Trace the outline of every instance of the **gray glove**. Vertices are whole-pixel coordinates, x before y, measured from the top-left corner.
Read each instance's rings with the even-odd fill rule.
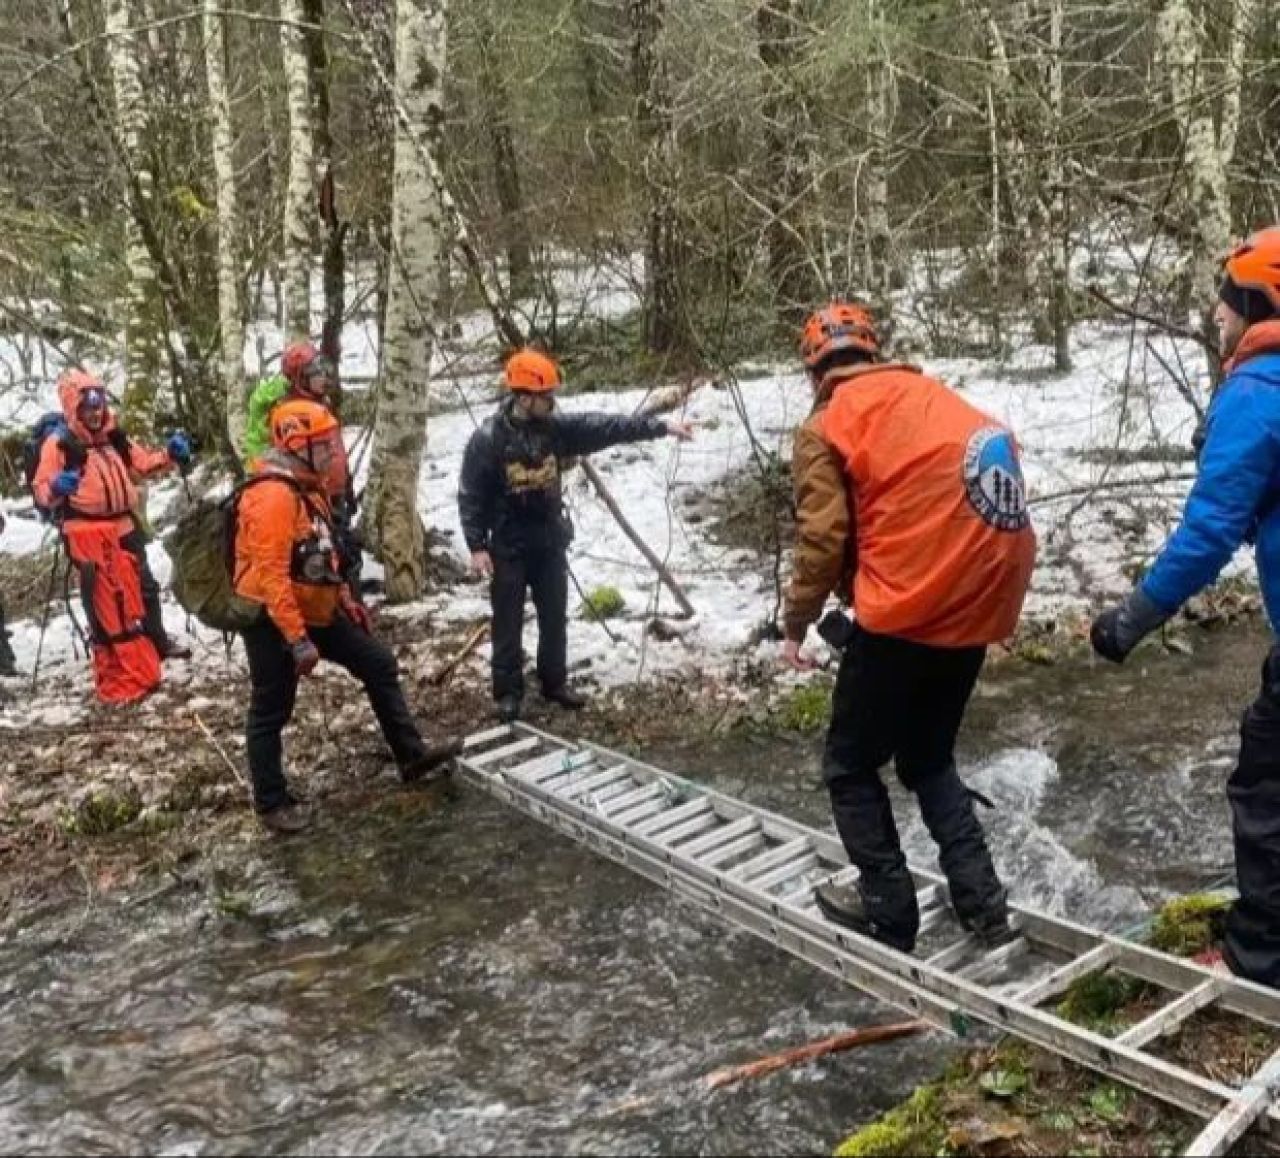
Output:
[[[1143,638],[1163,625],[1172,616],[1148,597],[1141,587],[1136,587],[1123,604],[1103,612],[1094,620],[1091,631],[1091,642],[1094,649],[1101,657],[1120,664]]]

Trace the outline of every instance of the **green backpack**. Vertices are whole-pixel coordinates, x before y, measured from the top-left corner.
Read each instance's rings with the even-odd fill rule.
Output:
[[[239,501],[245,490],[259,482],[268,480],[283,481],[301,494],[301,486],[283,474],[254,475],[240,484],[228,496],[221,498],[202,498],[184,514],[165,538],[164,545],[173,565],[171,587],[176,600],[188,613],[207,626],[223,632],[233,632],[245,629],[260,621],[265,612],[261,604],[241,597],[234,591],[235,541]]]

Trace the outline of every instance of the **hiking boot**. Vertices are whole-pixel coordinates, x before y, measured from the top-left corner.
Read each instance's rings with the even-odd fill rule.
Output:
[[[542,696],[545,700],[555,703],[566,710],[573,711],[583,710],[587,702],[585,698],[572,690],[567,685],[554,689],[542,689]]]
[[[286,835],[301,832],[309,826],[310,819],[304,807],[296,803],[289,803],[259,814],[259,819],[263,826],[277,833]]]
[[[516,722],[520,718],[521,704],[521,697],[514,695],[507,695],[499,698],[496,703],[496,715],[500,723],[507,724]]]
[[[1016,940],[1020,934],[1009,922],[1007,912],[1002,908],[974,919],[961,919],[962,926],[985,950],[992,950]]]
[[[422,755],[399,768],[401,781],[405,784],[410,784],[439,779],[450,774],[452,770],[452,763],[462,750],[462,740],[453,739],[434,745],[427,746]]]
[[[827,882],[814,889],[814,898],[820,911],[831,921],[904,953],[910,953],[914,948],[914,938],[906,939],[896,935],[871,916],[857,884],[833,884]]]

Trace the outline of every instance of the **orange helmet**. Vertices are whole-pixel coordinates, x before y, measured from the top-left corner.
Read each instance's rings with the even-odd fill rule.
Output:
[[[1256,232],[1231,253],[1224,263],[1225,274],[1241,289],[1256,290],[1265,296],[1274,311],[1280,312],[1280,227],[1271,227]]]
[[[803,326],[800,342],[800,357],[808,369],[814,370],[830,355],[838,350],[853,349],[875,356],[879,351],[879,343],[874,321],[869,311],[858,305],[840,302],[833,302],[812,314]]]
[[[553,358],[537,350],[526,347],[514,353],[506,362],[504,372],[504,383],[510,390],[536,393],[551,392],[562,384],[558,365]]]
[[[306,372],[321,356],[315,345],[308,341],[297,341],[286,346],[281,357],[281,373],[290,384],[296,387]]]
[[[340,427],[339,422],[328,408],[319,403],[305,399],[288,399],[274,407],[270,415],[270,434],[273,447],[300,456],[307,453],[311,443],[327,439],[333,440]]]

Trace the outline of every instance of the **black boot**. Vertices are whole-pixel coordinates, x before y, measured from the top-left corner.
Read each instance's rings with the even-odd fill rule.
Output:
[[[916,938],[905,936],[902,931],[881,923],[872,916],[872,911],[885,908],[887,898],[873,897],[864,900],[861,883],[833,884],[827,882],[814,889],[814,897],[818,907],[829,920],[905,953],[912,953]]]
[[[496,715],[500,723],[507,724],[514,723],[519,719],[521,710],[521,697],[513,694],[509,694],[499,698],[496,703]]]
[[[973,795],[960,779],[953,764],[941,772],[922,780],[915,788],[925,823],[939,850],[940,865],[947,879],[953,907],[963,926],[985,945],[994,946],[1010,940],[1015,934],[1008,922],[1007,894],[995,870],[982,827],[975,812]]]
[[[310,824],[310,818],[305,808],[297,803],[292,802],[259,814],[259,821],[268,829],[282,835],[291,835],[305,830]]]
[[[422,755],[400,767],[400,777],[403,783],[412,784],[427,780],[435,780],[452,772],[452,763],[462,750],[462,741],[455,739],[426,747]]]
[[[566,684],[556,688],[542,690],[542,695],[545,700],[555,703],[566,710],[575,711],[583,709],[587,702],[585,698],[571,689]]]
[[[16,657],[9,642],[9,632],[0,625],[0,677],[12,677],[19,675],[16,664]]]

